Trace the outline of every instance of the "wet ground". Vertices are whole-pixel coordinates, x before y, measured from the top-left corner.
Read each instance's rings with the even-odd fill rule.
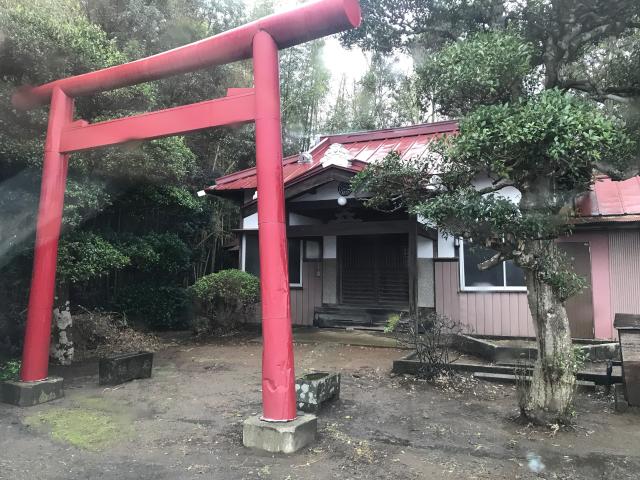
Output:
[[[575,428],[556,431],[531,427],[514,422],[516,398],[514,387],[478,382],[466,377],[436,387],[409,377],[391,377],[391,363],[407,351],[332,344],[296,345],[296,371],[335,370],[342,372],[342,399],[322,412],[319,419],[319,439],[314,445],[293,455],[274,455],[243,448],[241,437],[242,419],[260,412],[260,345],[252,342],[229,340],[196,345],[186,341],[155,354],[154,377],[111,388],[97,386],[97,364],[90,362],[63,369],[67,398],[26,410],[0,404],[0,479],[361,479],[610,479],[640,479],[640,414],[614,414],[612,399],[604,394],[579,394]]]

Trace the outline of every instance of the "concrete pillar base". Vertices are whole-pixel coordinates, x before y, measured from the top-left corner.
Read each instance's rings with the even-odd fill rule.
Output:
[[[315,440],[317,432],[317,418],[315,415],[305,414],[289,422],[269,422],[261,420],[258,416],[248,418],[244,423],[243,428],[243,443],[246,447],[258,449],[274,453],[280,452],[285,453],[293,453],[310,444]]]
[[[23,407],[36,405],[64,397],[63,380],[61,377],[50,377],[40,381],[33,382],[11,381],[7,381],[0,384],[0,401],[10,404]]]

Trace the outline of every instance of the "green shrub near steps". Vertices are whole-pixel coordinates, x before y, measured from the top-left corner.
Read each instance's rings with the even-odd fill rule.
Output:
[[[228,269],[204,276],[188,289],[196,305],[196,315],[207,319],[209,323],[208,327],[232,327],[240,321],[246,321],[252,309],[259,300],[260,294],[260,286],[259,279],[253,275],[237,269]]]

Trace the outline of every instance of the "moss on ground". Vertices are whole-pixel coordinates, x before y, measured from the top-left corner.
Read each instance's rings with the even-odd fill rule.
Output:
[[[48,431],[52,438],[89,451],[100,451],[114,443],[130,437],[133,432],[130,419],[125,416],[102,410],[105,405],[98,399],[85,399],[84,405],[71,408],[65,408],[57,407],[26,417],[24,423],[32,427]]]

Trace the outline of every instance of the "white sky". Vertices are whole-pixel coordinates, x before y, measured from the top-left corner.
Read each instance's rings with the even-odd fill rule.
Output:
[[[325,38],[324,57],[325,63],[331,73],[331,87],[329,96],[332,97],[337,93],[341,79],[345,76],[348,84],[358,80],[363,76],[367,69],[368,61],[366,54],[359,48],[346,49],[342,47],[336,35]],[[396,55],[396,66],[399,71],[403,73],[409,73],[413,66],[412,59],[406,55]],[[293,7],[301,2],[298,0],[274,0],[276,12],[282,10]],[[255,0],[243,0],[250,10],[256,2]]]

